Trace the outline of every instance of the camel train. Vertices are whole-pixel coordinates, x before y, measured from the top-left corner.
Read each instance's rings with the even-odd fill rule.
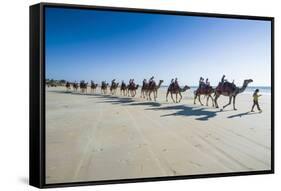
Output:
[[[215,88],[211,86],[208,80],[204,81],[204,79],[200,76],[199,84],[198,88],[194,92],[194,99],[193,103],[196,104],[196,99],[203,106],[201,99],[201,95],[206,97],[206,106],[208,106],[210,98],[212,102],[212,107],[219,108],[218,103],[218,99],[221,95],[229,97],[229,102],[221,108],[223,109],[232,104],[233,104],[233,109],[236,110],[235,103],[236,96],[241,93],[244,92],[247,87],[254,80],[250,79],[244,80],[242,87],[237,87],[234,83],[228,82],[225,78],[224,74],[219,84]],[[139,85],[134,82],[134,79],[130,79],[128,85],[122,80],[120,87],[114,78],[109,85],[106,81],[102,81],[100,88],[101,88],[101,94],[107,94],[109,89],[111,95],[116,95],[118,87],[120,90],[120,95],[125,96],[134,97],[136,96],[136,92],[139,87]],[[161,86],[164,81],[160,79],[157,84],[153,76],[148,80],[144,79],[142,85],[140,94],[140,98],[142,98],[150,101],[152,100],[156,101],[158,94],[158,90]],[[182,93],[190,89],[190,87],[186,85],[182,87],[179,86],[177,78],[171,80],[171,82],[167,89],[166,96],[167,103],[169,95],[174,103],[179,103],[182,99]],[[65,86],[67,91],[71,90],[71,84],[74,92],[77,92],[79,87],[82,94],[83,93],[87,93],[88,82],[87,84],[83,79],[79,84],[75,82],[74,83],[66,82]],[[99,85],[91,81],[90,88],[92,93],[96,93],[97,86]]]

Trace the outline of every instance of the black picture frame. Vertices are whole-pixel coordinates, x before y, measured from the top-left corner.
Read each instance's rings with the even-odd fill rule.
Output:
[[[235,176],[250,175],[265,174],[270,174],[274,173],[274,17],[267,17],[243,15],[222,14],[212,13],[202,13],[164,10],[142,9],[118,7],[91,6],[85,5],[62,4],[48,3],[40,3],[35,5],[30,6],[30,114],[30,124],[29,133],[30,137],[29,141],[30,145],[29,162],[29,184],[39,188],[48,188],[74,186],[97,185],[104,184],[125,183],[155,181],[162,181],[184,179],[186,179],[220,177]],[[46,184],[45,179],[45,165],[46,161],[45,154],[45,34],[44,11],[46,7],[52,7],[78,9],[98,10],[113,11],[149,13],[171,15],[194,16],[206,17],[227,18],[258,20],[265,20],[271,22],[271,169],[263,171],[234,172],[228,173],[206,174],[177,176],[140,178],[132,179],[110,180],[79,182],[70,182],[50,184]]]

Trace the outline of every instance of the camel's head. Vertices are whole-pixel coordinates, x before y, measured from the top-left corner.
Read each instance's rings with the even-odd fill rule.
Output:
[[[186,90],[190,89],[190,87],[186,85],[185,85],[183,89]]]
[[[247,79],[243,81],[245,82],[244,83],[248,85],[250,83],[254,81],[251,79]]]
[[[158,81],[161,83],[162,83],[165,81],[163,80]]]

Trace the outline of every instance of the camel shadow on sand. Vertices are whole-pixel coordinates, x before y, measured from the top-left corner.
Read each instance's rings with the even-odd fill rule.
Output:
[[[161,117],[176,116],[192,116],[197,117],[196,120],[205,121],[209,120],[211,118],[215,117],[217,114],[218,113],[223,111],[210,111],[205,109],[210,109],[208,108],[204,108],[192,107],[184,105],[176,105],[174,106],[169,106],[165,107],[153,108],[145,109],[148,110],[152,110],[156,111],[161,110],[165,111],[172,110],[179,110],[177,111],[169,114],[161,115]]]
[[[107,97],[109,98],[105,98],[105,100],[97,103],[104,103],[119,104],[125,104],[134,102],[135,101],[131,98],[117,98]]]
[[[252,115],[256,114],[260,114],[261,113],[253,112],[243,112],[245,113],[241,113],[229,116],[227,118],[231,119],[232,118],[240,117],[240,118],[244,116]]]
[[[156,107],[160,107],[161,105],[160,103],[156,102],[149,101],[141,102],[131,97],[120,97],[112,95],[97,95],[97,96],[104,99],[103,101],[97,103],[106,103],[117,104],[121,104],[125,106],[145,106]]]
[[[160,107],[161,105],[161,103],[156,102],[152,102],[151,101],[147,102],[140,102],[128,104],[128,105],[133,106],[145,106],[156,107]]]

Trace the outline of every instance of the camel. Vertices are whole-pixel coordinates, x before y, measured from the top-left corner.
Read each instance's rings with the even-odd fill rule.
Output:
[[[148,89],[148,95],[147,99],[152,100],[151,97],[151,93],[153,93],[154,97],[154,101],[156,101],[158,90],[163,82],[164,82],[163,80],[159,80],[159,82],[157,86],[155,81],[151,81],[149,84]]]
[[[182,97],[181,92],[185,92],[186,90],[190,89],[190,87],[186,85],[182,88],[178,87],[179,86],[175,87],[172,83],[168,88],[167,91],[166,96],[166,100],[168,103],[168,98],[169,92],[174,103],[179,103],[181,101]],[[173,95],[174,94],[176,94],[176,101],[174,100]],[[180,97],[179,101],[177,101],[178,95],[178,93]]]
[[[140,98],[144,98],[144,100],[147,96],[148,92],[148,88],[149,84],[145,81],[143,81],[143,85],[142,85]]]
[[[71,90],[70,83],[68,82],[66,82],[66,91]]]
[[[80,88],[82,93],[87,93],[87,89],[88,83],[84,83],[86,82],[83,80],[81,81],[80,82]]]
[[[76,93],[78,89],[78,83],[74,82],[73,84],[72,82],[73,89]]]
[[[217,87],[216,86],[215,93],[215,98],[214,100],[216,109],[217,108],[219,108],[217,101],[220,95],[227,96],[229,97],[229,103],[223,106],[223,109],[227,107],[227,106],[231,104],[233,97],[233,109],[236,110],[237,110],[235,106],[235,100],[237,95],[243,92],[244,92],[247,87],[249,83],[253,82],[253,80],[251,79],[246,79],[245,81],[244,79],[243,85],[240,89],[238,86],[237,88],[235,84],[228,82],[224,82],[224,84],[221,83],[221,81]]]
[[[127,88],[127,93],[128,97],[130,94],[132,98],[133,97],[136,95],[136,90],[138,89],[139,85],[134,84],[136,83],[132,83],[128,85]]]
[[[91,93],[95,93],[96,89],[98,86],[98,84],[95,84],[92,80],[91,83],[91,87],[90,85],[91,91]]]
[[[203,106],[202,102],[201,101],[201,95],[203,95],[207,96],[206,105],[207,106],[208,106],[208,102],[210,97],[212,101],[212,105],[214,108],[214,100],[212,96],[212,95],[215,91],[215,90],[212,86],[206,85],[205,86],[205,87],[198,88],[198,89],[194,91],[194,104],[196,104],[196,99],[198,98],[199,101],[202,106]]]
[[[120,89],[120,94],[124,96],[128,95],[127,94],[127,88],[126,84],[122,81]]]
[[[112,95],[115,95],[117,89],[119,85],[119,83],[112,82],[111,86],[110,87],[110,91]]]
[[[101,85],[101,93],[103,94],[107,94],[107,88],[109,84],[104,81],[103,81]]]

